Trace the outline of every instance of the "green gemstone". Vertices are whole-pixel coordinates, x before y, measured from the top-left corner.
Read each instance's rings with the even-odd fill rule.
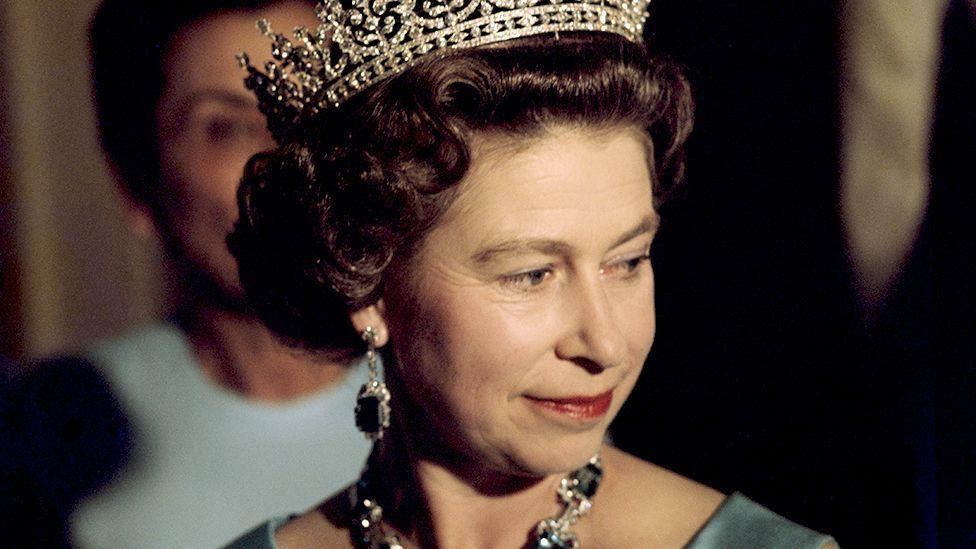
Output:
[[[357,401],[355,413],[356,425],[362,432],[373,433],[380,431],[381,425],[381,403],[379,397],[370,395],[360,397]]]
[[[572,542],[568,539],[564,539],[556,532],[546,529],[538,535],[534,549],[572,549]]]
[[[602,469],[597,465],[589,462],[586,466],[576,471],[574,477],[577,481],[577,490],[588,499],[593,497],[597,490],[602,479]]]

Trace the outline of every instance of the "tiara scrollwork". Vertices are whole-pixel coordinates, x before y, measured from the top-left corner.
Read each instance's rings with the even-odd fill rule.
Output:
[[[636,42],[641,40],[649,0],[329,0],[316,5],[315,14],[320,23],[314,31],[301,27],[294,29],[294,42],[274,31],[267,20],[259,20],[257,26],[272,42],[272,59],[264,64],[264,72],[254,67],[245,53],[238,54],[238,62],[248,72],[244,82],[256,95],[274,137],[279,140],[303,112],[337,107],[361,90],[387,77],[399,73],[431,53],[451,49],[469,48],[533,35],[577,31],[610,32]]]

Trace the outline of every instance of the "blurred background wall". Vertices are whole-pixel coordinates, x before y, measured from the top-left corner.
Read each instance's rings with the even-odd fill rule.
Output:
[[[122,202],[103,161],[97,140],[91,97],[86,27],[97,0],[5,0],[0,6],[3,54],[0,58],[0,155],[0,317],[0,353],[17,358],[36,357],[72,349],[157,315],[165,310],[165,290],[160,286],[161,260],[157,242],[140,242],[127,229]]]

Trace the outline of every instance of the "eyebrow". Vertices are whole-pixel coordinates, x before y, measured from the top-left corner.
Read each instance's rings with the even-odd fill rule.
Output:
[[[559,240],[540,238],[515,238],[491,244],[480,249],[472,255],[472,261],[477,264],[486,264],[500,255],[532,252],[547,255],[567,255],[572,251],[573,247],[567,243]],[[642,218],[635,226],[621,234],[612,244],[609,249],[615,248],[643,234],[650,233],[656,230],[660,223],[660,218],[656,212]]]
[[[191,93],[182,99],[183,106],[188,109],[194,105],[208,101],[212,101],[235,107],[250,109],[254,108],[254,102],[250,97],[244,94],[220,89],[204,89]]]
[[[173,106],[174,110],[158,120],[160,136],[172,136],[185,130],[190,120],[190,115],[198,105],[208,102],[214,102],[224,106],[232,108],[240,112],[251,112],[258,113],[252,100],[243,92],[236,92],[215,88],[205,88],[177,98]]]

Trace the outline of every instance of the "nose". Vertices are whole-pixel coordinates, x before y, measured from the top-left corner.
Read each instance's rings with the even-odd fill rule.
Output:
[[[558,357],[567,360],[584,361],[589,369],[605,370],[622,364],[626,357],[627,346],[624,335],[614,317],[613,304],[600,280],[594,276],[593,280],[581,281],[567,298],[568,303],[565,312],[570,323],[567,331],[557,344],[555,350]]]

